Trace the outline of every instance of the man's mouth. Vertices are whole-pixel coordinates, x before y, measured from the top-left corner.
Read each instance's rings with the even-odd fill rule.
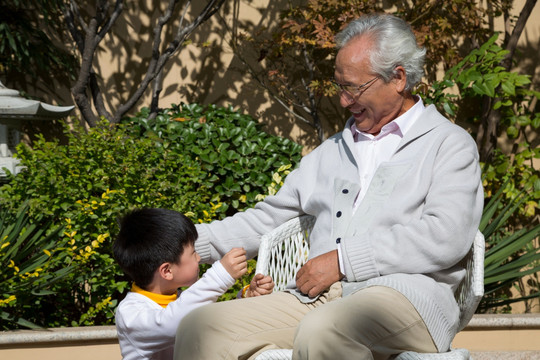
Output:
[[[363,108],[365,109],[351,111],[353,115],[353,116],[357,117],[362,115],[365,111],[367,109]]]

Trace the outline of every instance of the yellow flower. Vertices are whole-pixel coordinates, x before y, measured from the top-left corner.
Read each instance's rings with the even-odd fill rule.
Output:
[[[45,249],[45,250],[42,251],[46,254],[46,255],[50,257],[51,255],[50,251],[49,251]]]
[[[7,242],[3,244],[2,244],[0,248],[0,249],[4,249],[6,247],[10,245],[10,244],[11,243]]]
[[[0,307],[2,307],[10,303],[11,302],[16,300],[16,296],[15,295],[11,295],[7,298],[2,300],[1,298],[0,301]]]
[[[275,183],[279,184],[281,182],[282,178],[279,174],[279,172],[278,174],[277,172],[273,174],[272,178]]]
[[[74,231],[70,233],[66,232],[64,232],[64,236],[65,235],[70,238],[72,238],[76,235],[77,231]]]
[[[104,242],[107,237],[109,237],[109,234],[107,233],[105,234],[99,234],[97,238],[97,241],[100,243]]]
[[[288,169],[293,165],[291,164],[287,164],[289,165],[283,165],[278,168],[277,172],[282,172]]]

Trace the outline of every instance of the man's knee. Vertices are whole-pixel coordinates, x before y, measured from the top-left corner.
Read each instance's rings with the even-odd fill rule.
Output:
[[[334,327],[334,319],[319,307],[306,314],[299,324],[296,331],[294,343],[295,348],[298,347],[303,347],[316,342],[324,347],[324,343],[330,338],[324,334],[328,334],[329,330]]]
[[[210,305],[203,306],[191,311],[180,322],[177,331],[177,342],[200,341],[199,337],[207,337],[209,334],[208,329],[212,327],[212,324],[222,324],[224,323],[221,318],[224,312],[215,304],[208,304]]]
[[[226,327],[231,323],[231,319],[226,317],[229,315],[222,305],[226,302],[206,305],[197,309],[193,310],[181,320],[177,330],[176,337],[174,355],[174,359],[211,358],[206,354],[217,352],[227,347],[231,339],[231,331]]]

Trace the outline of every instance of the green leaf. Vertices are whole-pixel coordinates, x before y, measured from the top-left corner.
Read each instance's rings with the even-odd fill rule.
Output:
[[[519,134],[519,130],[514,126],[509,126],[507,129],[507,135],[511,138],[517,138]]]

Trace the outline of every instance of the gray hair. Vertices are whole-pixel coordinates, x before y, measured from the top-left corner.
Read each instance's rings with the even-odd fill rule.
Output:
[[[420,82],[424,72],[423,68],[426,50],[423,48],[418,47],[415,36],[409,24],[403,20],[395,16],[388,14],[374,14],[361,17],[353,21],[335,37],[336,44],[338,49],[343,48],[349,41],[358,36],[365,35],[370,37],[375,42],[370,54],[370,61],[373,71],[381,76],[388,83],[394,75],[396,66],[402,66],[405,70],[407,77],[407,82],[405,90],[411,90],[416,84]]]

